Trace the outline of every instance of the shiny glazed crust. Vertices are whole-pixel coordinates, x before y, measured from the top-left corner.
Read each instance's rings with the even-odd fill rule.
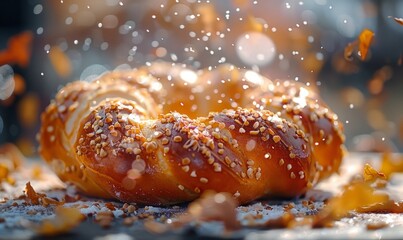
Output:
[[[63,181],[70,182],[89,195],[145,204],[173,204],[192,200],[208,189],[233,194],[241,204],[265,197],[280,197],[285,198],[298,197],[317,182],[338,170],[343,154],[343,141],[342,126],[337,117],[319,98],[317,94],[301,83],[285,81],[272,81],[252,71],[238,69],[231,65],[222,65],[213,70],[194,71],[183,66],[162,62],[156,62],[150,65],[131,70],[110,72],[91,82],[76,81],[63,87],[43,114],[40,135],[40,153]]]

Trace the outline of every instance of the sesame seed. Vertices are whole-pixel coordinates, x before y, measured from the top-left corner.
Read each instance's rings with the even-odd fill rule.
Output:
[[[296,132],[298,136],[303,137],[305,137],[305,133],[301,130],[299,128]]]
[[[236,164],[235,162],[231,162],[230,165],[231,168],[235,168]]]
[[[182,160],[182,164],[185,165],[187,165],[191,162],[189,158],[183,158]]]
[[[221,137],[221,135],[217,132],[212,132],[212,136],[217,139],[220,139]]]
[[[102,148],[101,147],[100,154],[99,154],[101,158],[102,156],[102,158],[107,156],[107,152]]]
[[[223,143],[219,142],[221,143],[219,143],[216,145],[220,148],[223,148],[224,147]]]
[[[253,125],[253,128],[256,129],[259,127],[259,122],[256,121]]]
[[[296,157],[296,155],[295,154],[291,152],[289,155],[290,158],[292,159]]]
[[[246,132],[244,128],[241,127],[239,130],[239,133],[245,133]]]
[[[209,163],[207,164],[211,164],[210,165],[214,163],[214,158],[213,157],[209,157],[207,161]]]
[[[134,148],[133,151],[133,153],[137,155],[141,153],[141,149],[139,148]]]
[[[257,130],[253,130],[249,132],[251,135],[258,135],[259,133],[259,131]]]
[[[279,162],[280,167],[281,166],[285,163],[283,159],[280,159]]]
[[[183,191],[185,189],[183,185],[178,185],[178,188]]]
[[[231,125],[228,127],[230,130],[234,130],[235,129],[235,125]]]
[[[295,179],[296,177],[294,173],[295,172],[291,172],[290,177],[292,178],[290,179]]]
[[[177,143],[182,141],[182,137],[180,136],[175,136],[173,140],[175,141],[173,142],[177,142]]]
[[[200,182],[203,183],[208,183],[208,179],[203,177],[201,179],[200,177]]]
[[[214,171],[217,172],[221,172],[222,170],[221,165],[219,163],[215,163],[213,164],[214,168]]]
[[[225,163],[229,165],[232,161],[231,160],[227,155],[224,159]]]
[[[258,180],[261,178],[261,172],[257,172],[255,175],[257,181]]]
[[[236,198],[237,198],[241,195],[240,194],[238,190],[237,192],[232,195]]]
[[[253,166],[255,162],[252,160],[248,160],[247,163],[247,165],[252,166]]]
[[[266,127],[263,127],[263,126],[259,128],[260,133],[261,132],[264,132],[266,129]]]
[[[49,140],[51,141],[49,142],[54,142],[55,140],[55,136],[53,135],[51,135]]]
[[[169,142],[168,138],[163,138],[161,141],[162,144],[165,145],[169,143]]]
[[[218,151],[217,152],[222,155],[223,153],[224,155],[224,149],[218,149]]]
[[[148,142],[145,147],[146,148],[146,152],[149,153],[150,153],[157,149],[158,147],[158,145],[154,142]]]
[[[270,135],[274,135],[275,133],[270,127],[268,130]]]
[[[281,137],[278,135],[274,135],[273,138],[274,142],[277,143],[281,140]]]
[[[199,193],[200,193],[200,190],[197,186],[194,190],[194,192]]]
[[[197,177],[197,175],[195,171],[193,170],[190,175],[192,177]]]
[[[248,168],[247,172],[247,176],[250,178],[253,178],[253,169],[252,168]]]
[[[67,109],[65,105],[61,105],[59,106],[58,107],[58,111],[61,113],[65,112]]]
[[[48,126],[46,129],[48,133],[53,132],[54,131],[54,127],[52,126]]]
[[[187,172],[191,169],[190,168],[187,164],[186,166],[182,166],[182,170],[186,172]]]
[[[266,153],[264,156],[264,158],[269,159],[271,158],[271,154],[270,153]]]
[[[324,130],[320,129],[319,132],[319,137],[322,138],[323,138],[325,134]]]
[[[169,152],[169,147],[164,147],[163,151],[164,153],[165,154]]]
[[[161,137],[163,134],[163,133],[159,131],[155,131],[154,133],[154,137],[157,138]]]
[[[287,170],[291,170],[292,169],[292,165],[291,164],[287,164]]]
[[[225,123],[220,122],[218,126],[220,130],[221,129],[224,129],[226,127]]]

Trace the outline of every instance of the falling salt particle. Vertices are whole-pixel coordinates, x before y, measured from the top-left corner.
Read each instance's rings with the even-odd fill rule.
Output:
[[[236,8],[236,12],[239,12],[240,10],[240,8]]]
[[[329,8],[331,11],[333,9],[332,5],[330,5]]]
[[[284,59],[284,55],[283,54],[279,54],[278,58],[280,59],[278,60],[283,60]]]
[[[292,30],[292,28],[288,28],[288,31],[291,32]]]
[[[121,6],[123,6],[123,2],[120,1],[119,4]]]
[[[317,53],[316,54],[316,59],[320,61],[322,61],[324,58],[323,54],[319,52]]]
[[[277,30],[274,26],[271,30],[272,32],[276,32]]]
[[[33,9],[33,13],[36,15],[40,14],[43,10],[43,6],[41,4],[37,4]]]
[[[47,51],[49,51],[51,47],[49,46],[51,45],[47,44],[44,46],[44,50]]]
[[[303,24],[306,25],[307,25],[307,21],[303,21]]]
[[[43,33],[43,29],[44,28],[41,27],[37,28],[36,32],[39,36],[40,35]]]
[[[152,18],[155,19],[156,19],[156,15],[152,15]]]
[[[301,1],[300,0],[299,5],[303,5],[305,4]]]
[[[73,44],[74,43],[76,46],[78,44],[78,40],[74,40]]]
[[[308,41],[309,43],[313,43],[314,41],[314,37],[312,36],[308,36]]]
[[[346,18],[344,21],[343,19],[343,23],[347,23],[347,22]]]
[[[73,13],[72,14],[77,12],[78,10],[78,5],[76,4],[72,4],[70,5],[68,11],[69,9],[69,13]]]
[[[345,123],[348,124],[349,122],[349,120],[346,120]]]
[[[178,58],[176,54],[171,53],[170,56],[172,61],[176,62],[178,59]]]
[[[180,29],[184,29],[185,27],[182,23],[179,27]]]
[[[72,24],[73,20],[73,18],[71,17],[67,17],[65,20],[65,24],[68,25]]]
[[[287,1],[285,4],[287,9],[290,9],[291,7],[289,3]]]
[[[44,76],[44,73],[42,72],[39,74],[42,76]]]
[[[158,47],[159,46],[159,42],[157,41],[152,41],[151,43],[152,47]]]
[[[295,77],[295,81],[299,81],[299,77]]]
[[[258,2],[259,1],[254,1],[253,3],[255,6]]]
[[[106,50],[109,46],[110,45],[106,42],[104,42],[100,45],[100,49],[102,50]]]
[[[385,137],[382,137],[381,140],[384,141],[385,141]]]
[[[98,23],[98,27],[101,28],[102,27],[102,23]]]
[[[11,96],[13,92],[15,87],[14,74],[12,67],[10,65],[6,64],[7,65],[0,66],[0,98],[1,100],[5,100]],[[3,128],[2,125],[2,121],[1,124],[1,129]]]
[[[351,102],[351,104],[349,104],[349,108],[352,109],[354,108],[354,106]]]

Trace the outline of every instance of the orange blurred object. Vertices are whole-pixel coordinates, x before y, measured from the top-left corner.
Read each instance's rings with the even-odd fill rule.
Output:
[[[31,46],[33,38],[33,34],[29,31],[26,31],[19,34],[13,36],[9,38],[8,44],[8,48],[0,52],[0,65],[9,64],[17,64],[22,67],[26,67],[29,62],[31,54]]]
[[[389,18],[393,18],[395,21],[396,22],[400,24],[401,25],[403,25],[403,18],[391,17],[390,15]]]
[[[56,72],[59,76],[63,77],[67,77],[71,74],[72,70],[71,62],[69,58],[58,46],[54,46],[49,53],[49,55],[50,61]]]
[[[358,48],[360,53],[361,59],[363,61],[366,59],[368,51],[372,41],[374,34],[371,30],[365,29],[360,33],[359,38],[359,44]]]
[[[17,111],[18,117],[21,123],[24,127],[34,127],[37,123],[39,119],[39,115],[40,109],[39,111],[40,100],[38,96],[36,94],[32,93],[28,93],[28,94],[24,96],[18,104],[18,109]]]

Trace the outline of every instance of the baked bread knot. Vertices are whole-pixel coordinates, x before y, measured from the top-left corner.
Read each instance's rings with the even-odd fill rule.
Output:
[[[194,200],[207,190],[231,193],[242,204],[261,198],[289,198],[301,196],[316,183],[338,170],[344,152],[342,126],[337,117],[319,97],[317,93],[300,83],[287,81],[272,81],[251,70],[241,70],[231,65],[221,65],[214,69],[195,71],[185,66],[162,62],[156,62],[136,69],[114,71],[106,74],[91,82],[78,81],[68,84],[61,89],[42,115],[42,125],[40,131],[40,154],[62,180],[74,184],[83,192],[92,196],[117,199],[127,202],[136,202],[141,204],[166,205]]]

